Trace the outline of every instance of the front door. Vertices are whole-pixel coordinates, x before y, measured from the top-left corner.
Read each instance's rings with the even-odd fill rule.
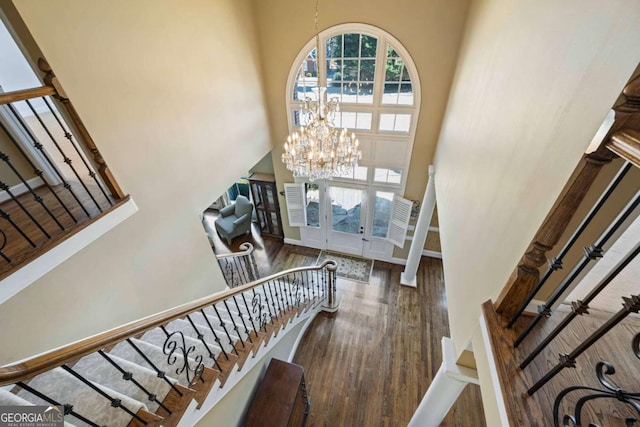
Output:
[[[327,190],[327,220],[328,218],[327,243],[328,249],[350,254],[363,256],[364,236],[366,226],[367,206],[366,192],[364,187],[346,184],[337,184],[329,183]]]

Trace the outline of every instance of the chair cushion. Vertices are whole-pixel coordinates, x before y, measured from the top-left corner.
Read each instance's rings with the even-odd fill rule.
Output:
[[[235,217],[241,217],[246,214],[251,214],[253,209],[253,205],[246,197],[242,196],[237,196],[235,203]]]
[[[232,233],[235,227],[234,223],[238,218],[233,215],[226,217],[218,217],[215,223],[216,228],[227,235]]]

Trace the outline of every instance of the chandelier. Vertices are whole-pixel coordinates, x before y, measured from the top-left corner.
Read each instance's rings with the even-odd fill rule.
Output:
[[[312,181],[351,174],[361,158],[361,152],[358,141],[354,134],[348,135],[347,130],[336,128],[334,124],[335,115],[339,110],[339,102],[337,97],[333,97],[327,100],[327,87],[317,87],[317,101],[306,96],[300,115],[301,126],[287,137],[282,156],[282,160],[288,170],[292,172],[294,177],[305,177]],[[318,27],[318,0],[316,0],[315,22],[316,38],[316,58],[318,82],[321,82],[320,73],[322,68],[318,56],[320,45]]]

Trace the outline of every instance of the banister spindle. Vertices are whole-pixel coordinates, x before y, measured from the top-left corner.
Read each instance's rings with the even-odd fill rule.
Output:
[[[244,327],[245,332],[247,335],[249,343],[253,343],[250,332],[249,328],[248,328],[245,320],[235,295],[232,298],[238,311],[238,316],[241,320]]]
[[[512,327],[525,310],[528,305],[542,288],[552,274],[559,269],[562,269],[563,259],[574,245],[585,230],[609,198],[632,167],[631,163],[627,161],[623,165],[585,217],[564,246],[556,256],[549,261],[549,266],[543,276],[536,285],[529,293],[508,324],[508,328]]]
[[[145,420],[122,404],[121,400],[112,397],[106,392],[91,382],[86,379],[81,375],[67,365],[65,364],[60,367],[72,375],[77,379],[103,397],[109,401],[112,407],[119,408],[126,413],[146,426],[149,423]]]
[[[222,318],[216,305],[214,304],[211,306],[213,307],[216,314],[224,331],[227,336],[229,343],[232,347],[233,351],[238,356],[238,352],[228,331],[225,323]]]
[[[96,174],[86,160],[84,154],[80,150],[74,140],[72,135],[69,131],[64,125],[62,121],[58,116],[58,114],[47,99],[48,98],[42,98],[64,134],[64,136],[69,142],[73,148],[76,153],[79,157],[87,170],[88,176],[92,178],[98,187],[109,204],[113,207],[113,202],[105,190],[102,184],[98,179]]]
[[[625,267],[635,259],[640,251],[640,243],[638,243],[635,248],[622,259],[607,275],[596,287],[592,289],[584,299],[572,302],[572,311],[565,316],[565,317],[543,340],[527,357],[520,365],[520,368],[523,369],[531,363],[540,352],[549,345],[551,341],[575,319],[578,315],[588,314],[589,304],[599,294],[616,278]]]
[[[111,365],[123,375],[123,380],[132,382],[135,385],[144,393],[146,394],[149,400],[156,403],[165,411],[170,415],[172,414],[172,411],[165,406],[162,402],[157,399],[157,396],[149,391],[141,384],[136,380],[132,372],[128,372],[123,368],[114,360],[106,354],[102,349],[97,352]]]
[[[561,354],[559,358],[559,363],[552,368],[548,373],[527,391],[528,395],[532,395],[564,369],[568,367],[575,367],[577,358],[611,330],[614,327],[632,313],[636,313],[640,312],[640,294],[627,297],[623,297],[623,308],[617,312],[606,322],[583,341],[572,351],[568,354]]]
[[[13,193],[8,185],[4,182],[0,180],[0,189],[6,192],[10,197],[20,208],[28,217],[48,239],[52,239],[50,235],[25,207],[20,201]]]
[[[76,224],[78,221],[67,206],[50,184],[44,177],[44,173],[40,168],[36,166],[32,159],[27,154],[22,146],[8,130],[2,122],[0,122],[0,127],[12,143],[13,146],[21,153],[23,158],[27,161],[33,170],[35,175],[40,178],[49,191]],[[28,127],[24,122],[22,118],[12,104],[7,104],[9,110],[25,132],[29,137],[34,148],[38,149],[43,158],[49,163],[49,167],[53,170],[63,183],[64,179],[58,169],[54,167],[52,162],[48,155],[44,150],[41,144],[39,144]]]
[[[87,194],[101,213],[103,210],[80,176],[78,172],[74,166],[71,159],[67,154],[61,147],[58,142],[44,122],[40,116],[30,100],[25,100],[26,103],[33,114],[40,124],[40,125],[56,148],[62,157],[65,164],[67,164],[70,169],[77,178],[79,183],[84,189]]]
[[[34,248],[37,246],[26,234],[12,219],[10,214],[4,210],[0,209],[0,217],[1,217],[7,220],[18,233]]]
[[[229,360],[228,354],[225,350],[220,338],[219,338],[217,333],[216,333],[215,329],[209,320],[207,315],[204,309],[200,309],[200,312],[204,318],[212,333],[214,337],[214,340],[218,346],[221,350],[223,355],[225,356],[226,360]],[[216,363],[217,365],[217,360]]]
[[[64,415],[70,415],[93,427],[101,427],[101,426],[81,415],[74,411],[73,410],[73,405],[67,404],[61,404],[55,400],[40,392],[34,388],[23,382],[17,382],[16,385],[30,393],[52,405],[57,406],[62,406],[64,409]]]
[[[196,325],[196,324],[192,319],[190,315],[185,316],[189,322],[196,333],[198,341],[199,339],[207,351],[209,355],[210,358],[213,359],[214,363],[217,367],[218,369],[222,370],[216,359],[215,355],[204,338],[204,336],[200,330]]]
[[[242,346],[244,349],[245,345],[243,338],[242,340],[242,335],[239,326],[234,317],[232,312],[229,307],[226,298],[223,302],[223,303],[231,321],[233,325],[233,328],[236,333],[237,337],[238,336]]]
[[[166,373],[158,368],[140,348],[134,344],[130,338],[125,339],[131,347],[135,350],[156,373],[157,377],[163,379],[178,395],[182,397],[183,393],[166,377]]]
[[[591,261],[596,260],[602,257],[604,253],[603,248],[626,222],[630,216],[640,204],[640,191],[638,191],[632,199],[608,228],[597,240],[594,244],[586,248],[583,258],[579,261],[571,272],[564,279],[545,303],[540,308],[538,313],[514,342],[514,347],[518,347],[526,337],[530,333],[543,317],[548,317],[551,313],[551,308],[569,288],[575,280]]]

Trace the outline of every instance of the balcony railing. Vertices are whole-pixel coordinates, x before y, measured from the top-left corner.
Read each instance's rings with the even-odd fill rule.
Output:
[[[125,201],[127,197],[123,193],[73,106],[47,63],[41,59],[38,66],[44,73],[45,86],[36,88],[0,94],[0,191],[0,280]]]

